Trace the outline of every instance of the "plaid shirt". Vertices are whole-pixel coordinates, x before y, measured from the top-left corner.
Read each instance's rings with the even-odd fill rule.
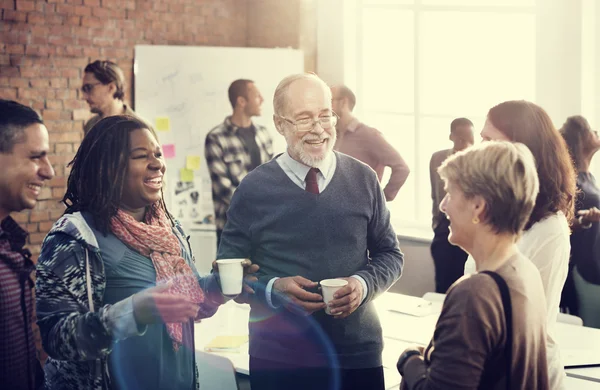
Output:
[[[215,211],[215,222],[217,230],[222,230],[226,222],[226,212],[229,207],[233,193],[237,188],[244,177],[249,173],[251,165],[251,158],[237,132],[239,128],[230,121],[231,117],[227,117],[224,122],[211,130],[206,137],[205,146],[205,155],[212,182],[212,194]],[[267,129],[263,126],[256,126],[256,141],[260,150],[261,164],[269,161],[273,156],[273,150],[272,139]]]
[[[37,360],[32,327],[33,306],[32,295],[33,282],[30,275],[34,269],[34,265],[30,258],[29,250],[23,249],[28,234],[9,216],[0,223],[0,384],[7,389],[34,389]]]

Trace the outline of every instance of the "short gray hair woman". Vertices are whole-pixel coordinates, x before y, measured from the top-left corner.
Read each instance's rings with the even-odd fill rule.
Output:
[[[409,348],[399,357],[398,370],[403,376],[402,389],[435,389],[450,388],[473,389],[548,389],[548,372],[546,360],[546,317],[544,293],[538,269],[517,249],[516,243],[534,207],[539,186],[534,159],[528,148],[524,144],[492,141],[467,149],[448,158],[438,170],[445,183],[447,194],[439,206],[450,221],[449,241],[472,255],[475,260],[478,272],[460,279],[449,288],[432,340],[427,348]]]

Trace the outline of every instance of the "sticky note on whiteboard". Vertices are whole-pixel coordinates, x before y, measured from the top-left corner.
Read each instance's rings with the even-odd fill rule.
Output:
[[[186,159],[186,168],[189,170],[198,170],[200,167],[201,161],[201,157],[199,156],[192,155],[188,155]]]
[[[164,159],[170,159],[175,157],[176,155],[175,148],[175,144],[164,144],[162,147]]]
[[[155,120],[155,127],[157,131],[169,131],[171,130],[170,125],[170,118],[168,117],[156,117]]]
[[[194,174],[193,175],[193,170],[185,169],[187,168],[184,168],[180,169],[180,181],[183,182],[193,182]]]

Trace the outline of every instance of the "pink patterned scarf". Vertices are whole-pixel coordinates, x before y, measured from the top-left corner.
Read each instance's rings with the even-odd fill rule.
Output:
[[[119,209],[111,221],[111,227],[113,234],[128,246],[143,255],[151,259],[157,274],[157,285],[173,281],[173,286],[169,292],[191,297],[193,301],[199,304],[204,301],[204,294],[191,268],[181,256],[181,249],[180,242],[173,232],[172,227],[164,211],[158,207],[158,218],[152,216],[150,212],[146,212],[145,223],[136,221],[132,216]],[[166,323],[167,330],[173,342],[173,346],[176,351],[182,343],[182,323]]]

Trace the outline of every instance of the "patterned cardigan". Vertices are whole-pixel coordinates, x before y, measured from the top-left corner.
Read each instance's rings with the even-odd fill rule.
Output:
[[[46,389],[110,389],[107,359],[114,343],[125,338],[143,334],[145,329],[140,331],[135,323],[131,297],[113,305],[103,304],[106,281],[101,252],[94,234],[80,213],[66,214],[56,222],[42,244],[42,251],[37,263],[36,296],[37,322],[41,332],[42,344],[49,357],[44,369]],[[185,245],[186,237],[178,223],[173,230],[181,242],[182,254],[192,269],[196,273],[189,243]],[[209,297],[221,294],[215,275],[202,278],[198,276],[199,284]],[[220,305],[208,298],[201,307],[197,319],[211,317]],[[86,272],[86,251],[89,267],[91,294],[88,295]],[[94,306],[87,300],[91,295]]]

